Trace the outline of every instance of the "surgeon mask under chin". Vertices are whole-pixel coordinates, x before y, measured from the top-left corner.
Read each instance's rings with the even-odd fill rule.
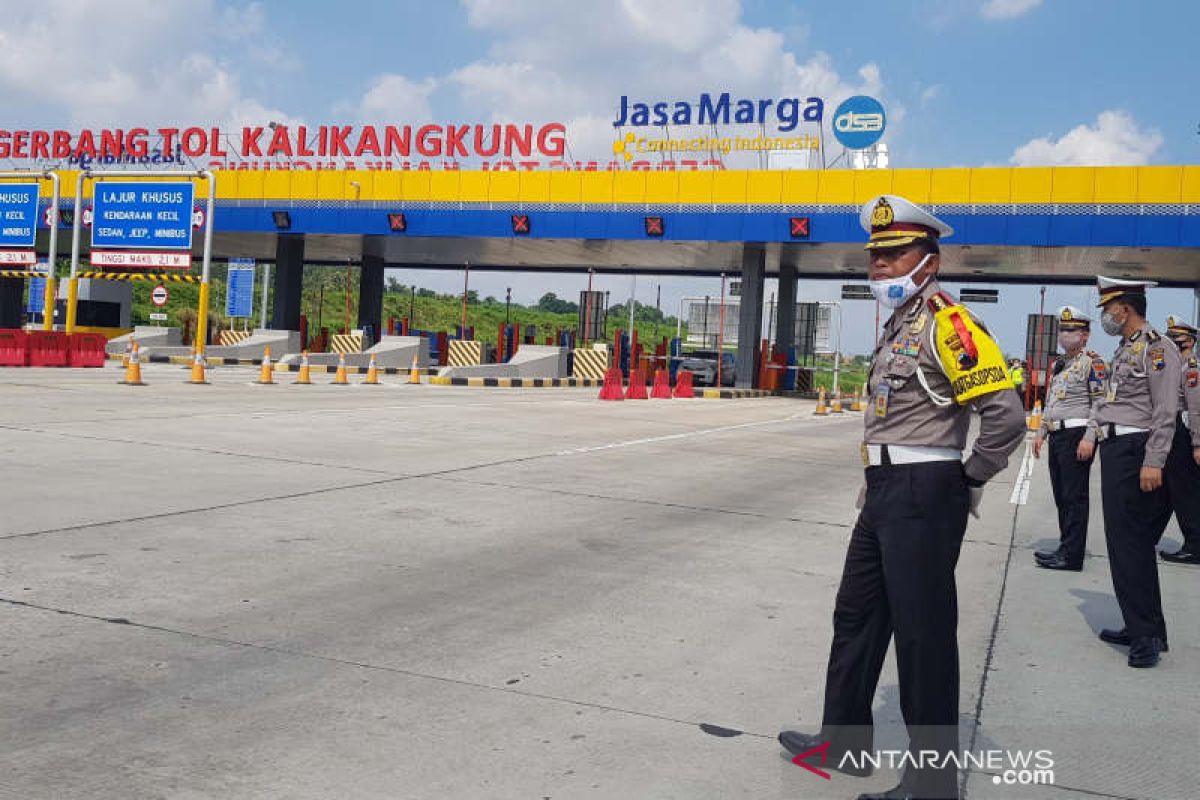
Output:
[[[1116,319],[1109,311],[1103,311],[1101,318],[1101,325],[1105,333],[1111,336],[1116,336],[1121,335],[1123,327],[1123,322]]]
[[[927,253],[911,271],[903,276],[887,279],[869,281],[871,291],[879,303],[893,309],[903,306],[906,302],[920,291],[923,286],[924,282],[919,286],[913,281],[913,276],[925,266],[932,254]]]

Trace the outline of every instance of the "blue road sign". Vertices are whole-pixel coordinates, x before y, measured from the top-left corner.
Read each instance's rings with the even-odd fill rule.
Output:
[[[38,206],[39,186],[35,183],[0,183],[0,248],[34,247],[38,218]]]
[[[228,272],[227,283],[225,315],[231,318],[247,318],[252,316],[253,297],[255,284],[255,262],[251,259],[230,259]]]
[[[95,187],[91,246],[101,248],[177,250],[191,249],[192,241],[192,217],[194,188],[192,182],[152,183],[98,182]]]

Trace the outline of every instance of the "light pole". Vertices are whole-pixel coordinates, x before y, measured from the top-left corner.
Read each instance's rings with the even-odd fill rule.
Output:
[[[506,326],[510,321],[510,315],[511,293],[511,286],[506,289]]]

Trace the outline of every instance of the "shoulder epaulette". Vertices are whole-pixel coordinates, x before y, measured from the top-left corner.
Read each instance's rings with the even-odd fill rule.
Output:
[[[939,291],[930,297],[927,302],[930,309],[935,312],[941,311],[947,308],[953,307],[959,304],[950,296],[944,292]]]
[[[1147,337],[1150,342],[1157,342],[1162,338],[1160,334],[1155,330],[1151,328],[1147,332]]]

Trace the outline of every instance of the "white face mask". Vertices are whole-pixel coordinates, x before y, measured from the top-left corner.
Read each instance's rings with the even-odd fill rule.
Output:
[[[1058,341],[1060,348],[1067,352],[1072,352],[1081,348],[1083,344],[1084,334],[1082,331],[1072,331],[1070,332],[1060,332],[1058,335]]]
[[[1111,336],[1120,336],[1125,323],[1116,319],[1110,312],[1106,310],[1102,313],[1101,320],[1102,327],[1105,333]]]
[[[925,282],[919,286],[912,280],[912,276],[922,269],[928,261],[932,254],[926,254],[916,266],[906,275],[894,278],[869,281],[871,290],[878,302],[887,307],[893,309],[901,307],[912,297],[920,291]]]

